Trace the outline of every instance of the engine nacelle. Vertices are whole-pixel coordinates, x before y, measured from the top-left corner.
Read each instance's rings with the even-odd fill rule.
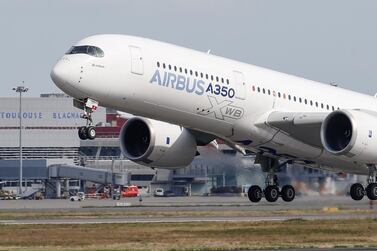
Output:
[[[366,163],[377,163],[377,116],[362,110],[337,110],[328,115],[322,124],[321,131],[321,140],[324,147],[328,152],[338,155],[345,155],[357,161],[362,161]]]
[[[126,122],[123,126],[119,136],[122,153],[129,159],[140,164],[152,167],[156,167],[170,169],[183,167],[189,165],[195,157],[197,148],[196,140],[192,134],[186,129],[179,126],[155,120],[138,117],[133,117]]]

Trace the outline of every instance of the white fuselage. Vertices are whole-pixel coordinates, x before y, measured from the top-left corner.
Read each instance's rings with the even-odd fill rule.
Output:
[[[329,113],[337,109],[365,109],[377,112],[377,99],[370,96],[251,65],[153,40],[125,35],[97,35],[82,40],[76,45],[93,45],[103,49],[104,57],[95,57],[83,54],[64,55],[54,68],[51,74],[54,81],[63,91],[78,99],[89,98],[96,100],[101,105],[137,115],[180,125],[184,127],[209,133],[238,144],[246,149],[265,152],[271,155],[294,159],[298,162],[321,168],[330,168],[330,170],[367,174],[365,163],[351,161],[348,157],[332,155],[323,149],[305,144],[266,124],[266,117],[271,111],[300,112],[324,112]]]

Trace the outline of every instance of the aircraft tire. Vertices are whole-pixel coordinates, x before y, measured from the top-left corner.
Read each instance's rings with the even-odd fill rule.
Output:
[[[265,188],[264,193],[265,197],[268,202],[273,202],[277,201],[277,200],[279,196],[279,190],[278,186],[274,185],[270,185]]]
[[[263,195],[262,189],[258,186],[255,185],[251,186],[248,190],[248,197],[251,202],[258,202],[262,199]]]
[[[81,140],[85,140],[88,139],[86,128],[84,125],[83,127],[79,127],[78,131],[78,135]]]
[[[350,195],[352,199],[358,201],[362,199],[363,199],[364,195],[364,190],[363,186],[359,183],[356,183],[352,185],[350,189]]]
[[[367,197],[371,200],[377,200],[377,183],[371,183],[365,188]]]
[[[95,127],[91,126],[90,126],[86,128],[86,134],[88,139],[92,140],[96,138],[96,131]]]
[[[294,200],[295,196],[295,188],[294,190],[293,186],[289,185],[284,185],[282,188],[280,193],[283,200],[283,201],[288,202],[290,202]]]

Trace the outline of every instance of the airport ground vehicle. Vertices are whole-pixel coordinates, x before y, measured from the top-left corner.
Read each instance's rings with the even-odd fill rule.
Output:
[[[132,186],[124,187],[121,193],[122,195],[122,197],[137,197],[139,194],[139,190],[137,186],[136,186],[130,185]]]
[[[113,188],[112,196],[113,200],[120,200],[121,196],[120,187],[116,187],[118,188]]]
[[[69,200],[72,201],[81,201],[85,200],[85,193],[81,192],[79,192],[75,195],[70,197]]]
[[[0,190],[0,200],[16,200],[20,199],[20,196],[18,196],[6,190]]]
[[[157,197],[163,197],[164,195],[164,189],[162,188],[157,188],[154,193],[154,196]]]
[[[157,188],[154,193],[154,196],[157,197],[171,197],[176,195],[171,191],[169,190],[164,190],[163,188]]]

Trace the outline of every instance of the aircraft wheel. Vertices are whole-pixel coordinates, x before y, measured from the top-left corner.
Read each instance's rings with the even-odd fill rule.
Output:
[[[363,186],[359,183],[356,183],[352,185],[350,189],[350,195],[352,199],[358,201],[362,199],[363,199],[364,195],[364,190]]]
[[[281,196],[283,200],[283,201],[288,202],[290,202],[294,200],[295,196],[295,188],[294,190],[293,186],[289,185],[285,185],[284,187],[283,185],[281,192]]]
[[[259,186],[253,185],[255,186],[251,186],[248,190],[248,197],[251,202],[259,202],[263,196],[263,194],[262,190]]]
[[[377,200],[377,183],[371,183],[365,188],[367,197],[371,200]]]
[[[88,139],[87,131],[85,126],[81,127],[79,127],[78,131],[78,135],[81,140],[85,140]]]
[[[88,139],[92,140],[96,138],[96,131],[95,127],[91,126],[90,126],[86,128],[86,134]]]
[[[273,202],[277,201],[277,200],[279,196],[279,190],[278,186],[274,185],[270,185],[265,188],[264,193],[265,197],[268,202]]]

